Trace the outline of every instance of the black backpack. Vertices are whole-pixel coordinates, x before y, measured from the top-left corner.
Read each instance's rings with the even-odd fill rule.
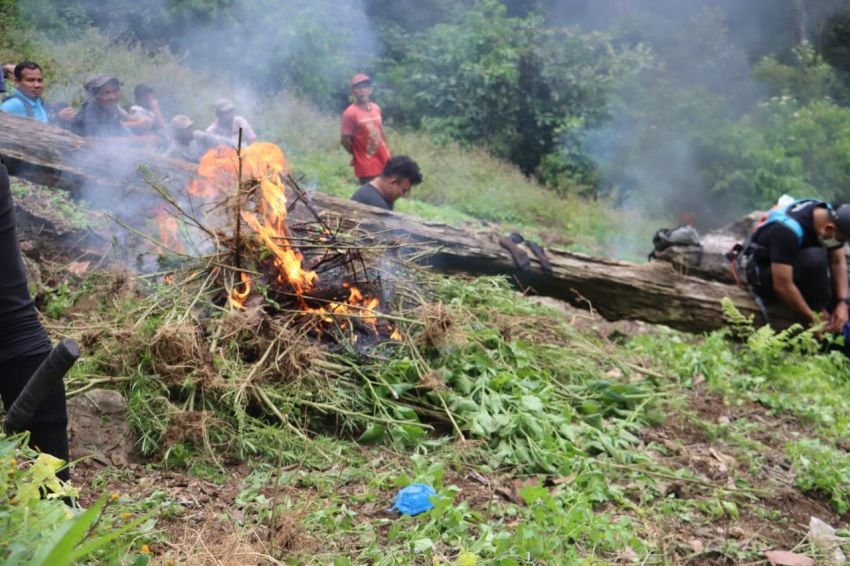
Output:
[[[648,259],[654,259],[657,253],[665,250],[673,246],[692,247],[697,248],[701,255],[702,247],[698,231],[690,225],[681,225],[675,228],[664,228],[660,229],[654,234],[652,242],[654,247],[653,251],[649,254]]]

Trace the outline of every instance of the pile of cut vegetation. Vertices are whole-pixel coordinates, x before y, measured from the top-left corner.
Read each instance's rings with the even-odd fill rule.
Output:
[[[628,448],[638,441],[632,433],[654,394],[645,380],[655,372],[617,359],[606,344],[576,332],[559,314],[523,300],[500,279],[440,279],[393,256],[392,245],[371,246],[368,236],[324,223],[290,175],[279,148],[257,143],[241,153],[223,149],[211,151],[200,165],[201,176],[181,197],[154,183],[165,204],[152,218],[160,238],[146,237],[162,256],[163,270],[139,276],[94,272],[75,284],[80,293],[104,298],[81,319],[67,321],[61,328],[82,343],[87,358],[72,373],[71,394],[112,381],[125,389],[141,453],[180,461],[203,452],[213,461],[259,454],[279,459],[283,453],[318,462],[332,460],[322,440],[342,436],[368,443],[386,440],[402,446],[422,446],[447,435],[476,448],[491,465],[562,475],[576,471],[586,456],[606,452],[628,459]],[[188,247],[206,251],[190,258]]]

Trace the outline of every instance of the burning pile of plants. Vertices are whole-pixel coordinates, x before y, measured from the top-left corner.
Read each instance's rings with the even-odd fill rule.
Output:
[[[145,236],[175,267],[141,275],[91,273],[83,285],[90,293],[107,297],[81,319],[63,322],[62,331],[78,339],[87,355],[69,380],[70,395],[106,383],[120,384],[128,394],[131,421],[138,434],[141,453],[185,463],[196,449],[214,459],[260,454],[292,461],[328,462],[333,459],[335,437],[417,444],[439,434],[488,447],[492,463],[561,473],[578,466],[576,456],[592,445],[624,450],[635,419],[619,419],[620,412],[646,406],[641,371],[619,366],[615,355],[537,306],[521,300],[498,279],[441,279],[393,257],[397,245],[375,244],[373,238],[315,210],[291,173],[279,147],[256,143],[241,152],[219,147],[210,151],[200,164],[198,176],[182,195],[152,181],[164,204],[150,217],[158,237]],[[625,442],[622,447],[597,441],[609,427]],[[604,377],[613,371],[631,380],[623,385]]]
[[[423,325],[414,314],[424,302],[417,285],[405,281],[414,267],[392,257],[395,246],[371,243],[370,237],[321,216],[291,174],[282,150],[273,144],[259,143],[239,151],[222,146],[210,150],[201,161],[196,178],[183,191],[173,191],[157,180],[149,180],[160,198],[151,212],[147,230],[121,223],[159,257],[158,270],[137,277],[120,275],[120,282],[108,284],[115,300],[102,311],[113,314],[115,319],[91,326],[80,337],[92,357],[75,373],[90,376],[94,365],[100,374],[151,376],[133,381],[129,396],[143,454],[189,440],[216,453],[275,452],[281,444],[252,436],[282,423],[287,440],[307,441],[306,431],[317,427],[351,430],[359,435],[373,423],[385,431],[392,427],[433,428],[420,422],[414,411],[389,406],[377,389],[383,386],[366,378],[357,367],[369,361],[389,360],[406,343],[401,326]],[[96,378],[85,381],[84,389],[111,379]]]
[[[200,162],[198,174],[183,195],[176,196],[159,184],[153,183],[165,202],[154,214],[159,234],[156,249],[184,254],[190,245],[196,253],[205,248],[209,251],[202,256],[211,286],[222,291],[221,306],[240,311],[255,309],[286,318],[315,337],[323,337],[325,343],[399,341],[401,336],[396,326],[382,312],[382,303],[393,298],[392,293],[384,293],[383,278],[395,279],[395,272],[381,272],[373,260],[375,255],[385,255],[386,247],[371,247],[362,239],[355,240],[337,224],[332,226],[311,205],[309,198],[290,174],[289,165],[279,147],[268,143],[256,143],[239,152],[222,145],[209,151]]]

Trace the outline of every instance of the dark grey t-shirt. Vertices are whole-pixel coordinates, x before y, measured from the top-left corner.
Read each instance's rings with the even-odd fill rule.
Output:
[[[388,202],[377,189],[370,182],[360,187],[354,194],[351,199],[353,201],[387,210],[393,210],[393,203]]]

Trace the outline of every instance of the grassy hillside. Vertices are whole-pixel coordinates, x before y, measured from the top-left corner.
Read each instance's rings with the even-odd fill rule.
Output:
[[[46,68],[47,100],[63,100],[78,104],[82,101],[81,82],[91,73],[109,73],[123,80],[125,104],[132,105],[132,88],[141,81],[155,87],[165,115],[188,114],[200,128],[214,120],[213,102],[224,95],[235,100],[239,112],[250,120],[261,137],[280,144],[289,156],[296,172],[304,175],[308,186],[340,196],[349,196],[357,186],[347,155],[338,144],[338,117],[320,113],[310,105],[284,93],[269,97],[258,97],[223,76],[211,76],[189,69],[167,51],[117,43],[92,30],[83,39],[57,45],[43,39],[31,44],[39,47],[29,52],[0,52],[2,60],[36,59]],[[592,201],[575,196],[562,198],[524,177],[515,166],[496,159],[481,149],[462,147],[454,143],[438,143],[423,134],[390,130],[386,133],[393,152],[414,156],[423,170],[425,182],[397,206],[400,211],[451,222],[479,221],[500,223],[505,231],[517,229],[554,245],[570,245],[578,251],[642,260],[649,247],[652,232],[665,220],[644,220],[636,213],[617,209],[607,201]],[[374,95],[380,102],[380,91]]]

